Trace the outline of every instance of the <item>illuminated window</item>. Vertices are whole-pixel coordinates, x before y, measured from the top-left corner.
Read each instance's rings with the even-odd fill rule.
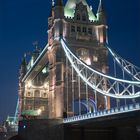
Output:
[[[84,56],[82,57],[86,56],[89,56],[89,50],[82,48],[80,49],[78,49],[77,52],[78,56]]]
[[[80,17],[80,15],[81,14],[77,13],[77,20],[78,20],[82,19]]]
[[[75,26],[71,26],[71,32],[75,32]]]
[[[46,74],[47,72],[47,68],[45,67],[42,71],[43,74]]]
[[[98,60],[98,59],[97,55],[93,55],[93,62],[97,62]]]
[[[86,33],[87,31],[86,27],[83,27],[83,32]]]
[[[89,50],[83,48],[78,50],[77,49],[77,54],[81,60],[87,64],[87,65],[91,65],[91,61],[89,53]]]
[[[34,95],[36,97],[40,97],[40,93],[39,90],[35,90]]]
[[[81,32],[81,29],[78,25],[77,30],[77,32]]]
[[[41,111],[44,111],[45,109],[44,105],[43,107],[42,105],[40,108]]]
[[[92,28],[88,28],[88,34],[92,35]]]

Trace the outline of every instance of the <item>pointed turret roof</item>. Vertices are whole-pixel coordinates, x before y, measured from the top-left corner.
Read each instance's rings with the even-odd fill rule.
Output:
[[[97,13],[105,12],[104,11],[104,9],[102,0],[100,0]]]
[[[56,1],[52,0],[52,7],[54,7],[55,3],[55,2]]]
[[[75,9],[76,5],[77,4],[81,2],[84,3],[82,4],[87,6],[88,16],[89,14],[89,20],[94,21],[96,20],[95,15],[93,13],[92,8],[90,8],[86,1],[87,0],[68,0],[66,4],[64,9],[64,13],[66,17],[70,17],[73,18],[74,16]]]
[[[21,65],[22,65],[26,66],[27,62],[26,61],[26,53],[25,53],[23,58],[22,59]]]
[[[106,24],[106,17],[103,3],[103,0],[100,0],[97,13],[97,20],[101,22],[102,23]]]

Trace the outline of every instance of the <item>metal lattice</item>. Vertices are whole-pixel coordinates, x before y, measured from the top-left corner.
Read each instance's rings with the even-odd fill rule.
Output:
[[[132,77],[132,79],[134,79],[138,81],[140,81],[140,68],[136,66],[124,59],[113,51],[107,44],[106,47],[109,51],[112,56],[113,56],[115,60],[119,65],[126,73]]]
[[[109,76],[103,73],[93,69],[87,65],[71,52],[69,48],[68,48],[65,40],[63,39],[60,40],[62,47],[64,51],[66,56],[74,69],[83,81],[87,83],[91,88],[95,90],[99,93],[105,96],[108,96],[116,98],[130,98],[128,99],[140,97],[140,82],[138,81],[132,81],[116,78]],[[137,77],[137,74],[131,73],[133,76]],[[126,66],[125,65],[125,69],[128,70],[129,66]],[[128,64],[130,64],[125,62],[126,65]]]

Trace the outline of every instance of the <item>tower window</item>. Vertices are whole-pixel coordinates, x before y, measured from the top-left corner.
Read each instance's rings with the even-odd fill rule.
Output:
[[[40,93],[39,90],[35,90],[34,96],[36,97],[40,97]]]
[[[92,28],[88,28],[88,34],[92,35]]]
[[[97,55],[93,55],[93,62],[97,62],[98,60],[98,59]]]
[[[75,26],[71,26],[71,32],[75,32]]]
[[[83,32],[86,33],[87,31],[86,27],[83,27]]]
[[[77,32],[81,32],[81,29],[78,25],[77,30]]]
[[[77,16],[77,20],[80,20],[80,14],[78,12]]]
[[[78,57],[88,65],[91,65],[91,61],[89,51],[88,49],[80,48],[82,49],[78,49],[77,52]]]
[[[29,97],[31,97],[31,92],[28,92],[27,95]]]
[[[86,15],[84,15],[86,14],[82,15],[82,21],[86,21]]]

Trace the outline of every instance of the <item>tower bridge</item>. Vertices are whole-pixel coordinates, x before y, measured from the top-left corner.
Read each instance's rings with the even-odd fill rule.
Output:
[[[119,121],[127,120],[133,123],[128,126],[126,121],[124,121],[125,126],[130,127],[129,131],[135,128],[139,127],[139,114],[140,106],[139,102],[140,92],[140,68],[131,63],[120,56],[109,46],[107,32],[108,27],[107,25],[104,7],[102,1],[100,0],[96,16],[85,0],[68,0],[65,6],[62,0],[56,0],[56,2],[52,1],[51,15],[48,18],[48,43],[41,52],[37,49],[34,51],[30,61],[26,62],[26,57],[24,57],[21,65],[19,79],[19,97],[17,109],[15,116],[18,118],[17,123],[20,119],[19,128],[19,132],[25,134],[24,128],[30,131],[25,124],[28,124],[34,127],[33,122],[38,125],[39,120],[44,122],[45,125],[48,119],[48,125],[54,126],[54,122],[59,122],[60,126],[68,136],[72,134],[81,135],[76,137],[76,139],[86,139],[82,132],[86,135],[89,134],[82,129],[89,131],[96,131],[95,128],[99,128],[104,131],[101,135],[107,134],[108,139],[112,139],[109,136],[110,132],[113,137],[115,132],[114,129],[118,129],[116,136],[120,133],[121,129],[119,129],[117,124]],[[112,56],[112,62],[108,62],[108,55]],[[107,125],[108,120],[113,121],[113,125]],[[113,70],[114,71],[109,72],[109,63]],[[75,131],[78,129],[77,133],[75,132],[70,133],[71,131]],[[93,136],[90,132],[91,137],[94,138],[95,132]],[[88,128],[91,122],[92,127]],[[126,133],[129,130],[124,128]],[[96,125],[92,122],[96,121]],[[104,127],[108,132],[106,133]],[[133,132],[134,138],[136,136]],[[119,125],[119,128],[123,126]],[[100,126],[105,124],[105,126]],[[58,123],[56,123],[57,127]],[[134,127],[130,126],[134,125]],[[109,129],[113,128],[113,130]]]

